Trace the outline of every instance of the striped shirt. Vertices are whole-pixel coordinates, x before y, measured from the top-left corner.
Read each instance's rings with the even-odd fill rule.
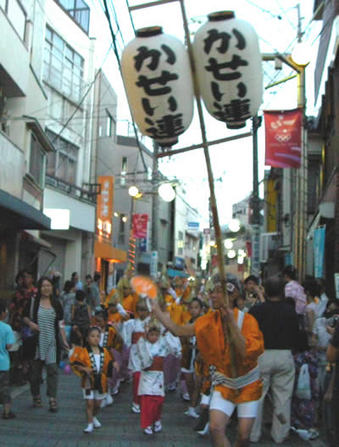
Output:
[[[40,305],[38,311],[38,325],[40,330],[39,333],[39,343],[37,351],[36,358],[45,361],[46,364],[56,363],[56,335],[55,330],[56,314],[54,308],[45,308]]]

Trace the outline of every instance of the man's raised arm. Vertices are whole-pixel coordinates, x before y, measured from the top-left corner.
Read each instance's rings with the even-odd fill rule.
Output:
[[[195,328],[194,324],[178,325],[172,321],[169,315],[161,310],[159,305],[156,299],[150,300],[153,313],[166,328],[176,336],[195,336]]]

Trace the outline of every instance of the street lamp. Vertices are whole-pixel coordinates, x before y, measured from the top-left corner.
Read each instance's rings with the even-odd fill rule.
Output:
[[[233,243],[231,239],[227,239],[224,241],[224,245],[226,249],[232,249],[233,247]]]
[[[132,197],[134,198],[139,194],[139,190],[138,187],[133,185],[134,186],[130,186],[128,190],[128,194]]]
[[[304,42],[300,41],[295,46],[291,54],[291,57],[294,63],[300,66],[306,67],[309,63],[311,58],[311,49],[309,45]]]
[[[240,221],[237,219],[233,219],[229,222],[228,226],[229,230],[234,233],[238,232],[240,229]]]
[[[174,189],[170,183],[163,183],[159,186],[158,191],[159,196],[165,201],[168,202],[174,201],[176,194]]]

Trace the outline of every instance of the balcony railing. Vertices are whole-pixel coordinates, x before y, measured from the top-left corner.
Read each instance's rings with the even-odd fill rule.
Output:
[[[52,186],[56,188],[65,193],[66,193],[75,198],[86,201],[92,203],[96,203],[96,197],[100,192],[100,184],[83,183],[83,188],[69,183],[61,179],[54,177],[50,175],[46,175],[46,185]]]

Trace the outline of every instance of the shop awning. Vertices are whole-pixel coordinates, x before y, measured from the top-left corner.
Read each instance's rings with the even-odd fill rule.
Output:
[[[0,189],[0,229],[29,229],[50,230],[50,219],[39,210],[14,196]]]
[[[95,257],[115,262],[126,262],[127,260],[127,255],[126,251],[121,250],[114,247],[108,243],[100,241],[95,241],[94,252]]]

